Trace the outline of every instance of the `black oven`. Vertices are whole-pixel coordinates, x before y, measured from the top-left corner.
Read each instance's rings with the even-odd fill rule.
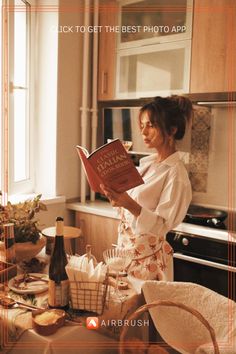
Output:
[[[235,253],[235,243],[228,241],[227,242],[226,231],[222,232],[222,236],[225,236],[224,240],[212,238],[215,230],[208,228],[200,227],[199,235],[190,233],[187,232],[188,226],[187,223],[185,232],[180,231],[172,231],[167,234],[167,240],[174,250],[174,280],[177,281],[191,282],[199,284],[209,288],[235,301],[235,292],[236,288],[235,279],[236,270]],[[201,231],[205,231],[205,235],[201,235]],[[208,233],[211,237],[207,237]]]

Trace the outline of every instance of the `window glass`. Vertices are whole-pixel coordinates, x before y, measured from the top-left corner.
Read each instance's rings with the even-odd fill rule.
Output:
[[[13,110],[14,114],[14,182],[18,182],[27,179],[29,176],[29,165],[28,167],[29,159],[29,135],[28,128],[29,130],[28,117],[28,69],[28,45],[27,16],[28,18],[27,4],[20,0],[15,0],[14,25],[14,80],[13,84],[14,104]]]

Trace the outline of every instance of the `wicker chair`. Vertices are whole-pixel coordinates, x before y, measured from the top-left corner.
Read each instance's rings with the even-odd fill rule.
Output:
[[[197,318],[206,328],[209,332],[213,344],[214,350],[214,354],[220,354],[219,348],[217,343],[214,329],[210,325],[206,319],[202,316],[200,312],[189,306],[184,305],[183,303],[170,301],[166,300],[159,300],[148,304],[146,304],[138,308],[135,312],[128,316],[127,320],[131,321],[138,318],[142,314],[152,308],[159,306],[163,306],[176,307],[188,312]],[[123,327],[120,337],[120,341],[119,352],[121,354],[132,353],[132,349],[134,354],[143,354],[145,353],[150,354],[159,354],[170,353],[163,348],[157,345],[153,345],[153,346],[148,343],[141,342],[134,338],[127,340],[128,327]]]

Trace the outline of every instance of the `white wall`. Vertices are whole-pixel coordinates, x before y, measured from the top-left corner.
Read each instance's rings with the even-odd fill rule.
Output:
[[[57,11],[48,11],[44,10],[37,13],[37,52],[36,59],[37,61],[35,97],[36,109],[36,125],[37,135],[35,138],[35,152],[36,174],[35,178],[36,182],[36,192],[42,193],[47,196],[51,196],[55,195],[56,189],[56,133],[57,111],[57,62],[58,36],[57,32],[51,29],[58,26],[58,15]],[[58,0],[51,0],[51,5],[57,5]],[[46,1],[40,0],[39,5],[47,5]]]
[[[217,107],[219,108],[212,108],[212,114],[213,116],[211,128],[209,160],[208,170],[207,193],[199,193],[195,192],[193,196],[193,202],[204,205],[208,205],[224,209],[236,209],[236,196],[235,191],[236,169],[236,148],[235,144],[236,128],[236,108],[232,109]]]
[[[82,79],[82,66],[83,44],[83,34],[74,32],[72,33],[60,33],[58,45],[58,79],[57,124],[57,166],[56,195],[65,195],[67,199],[74,198],[79,196],[80,178],[80,167],[78,156],[74,147],[80,143],[80,118]],[[81,10],[60,12],[59,17],[59,26],[74,26],[83,24],[83,6],[82,8],[83,1],[76,1],[76,6],[80,6]],[[60,6],[67,8],[75,6],[75,0],[60,0]]]
[[[37,123],[36,152],[35,160],[37,164],[37,171],[36,175],[37,185],[36,192],[49,196],[65,196],[65,200],[79,197],[80,189],[80,166],[75,147],[80,141],[80,118],[82,75],[82,58],[83,34],[77,33],[60,33],[60,26],[83,25],[83,1],[76,1],[76,7],[81,8],[81,11],[74,11],[75,0],[40,0],[38,4],[47,6],[52,5],[48,12],[46,6],[43,11],[38,13],[37,29],[39,37],[37,58],[38,72],[36,89],[37,105]],[[72,225],[73,223],[63,201],[56,201],[47,205],[49,211],[39,213],[41,228],[54,225],[56,216],[64,216],[66,225]],[[37,148],[38,144],[43,147],[39,151]],[[58,11],[57,4],[62,11]],[[72,10],[68,11],[71,5]]]
[[[71,33],[60,33],[61,26],[74,26],[83,24],[83,7],[78,11],[72,10],[75,3],[73,0],[61,0],[59,4],[62,11],[58,11],[57,4],[58,0],[50,0],[50,5],[55,6],[55,11],[47,11],[45,6],[44,11],[38,13],[38,33],[39,37],[38,48],[38,71],[36,95],[37,99],[37,133],[37,141],[41,148],[37,152],[37,142],[36,145],[36,152],[37,172],[36,176],[37,186],[36,191],[48,196],[57,195],[64,195],[67,199],[79,197],[79,162],[76,153],[75,147],[80,141],[80,122],[82,57],[83,35],[75,32]],[[48,1],[41,0],[40,4],[49,6]],[[79,6],[80,1],[77,1],[76,6]]]
[[[47,211],[40,211],[36,216],[36,217],[39,221],[39,228],[42,230],[47,227],[50,227],[55,225],[55,223],[56,217],[61,216],[65,219],[64,220],[65,225],[69,225],[73,226],[74,222],[74,218],[72,214],[67,211],[65,207],[65,203],[61,202],[57,203],[58,202],[49,203],[51,202],[45,202],[45,203],[47,207]]]

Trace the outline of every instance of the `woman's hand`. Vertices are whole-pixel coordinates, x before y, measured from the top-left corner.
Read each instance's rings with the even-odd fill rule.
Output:
[[[100,186],[104,194],[109,200],[112,206],[117,207],[122,207],[130,211],[136,217],[140,215],[141,211],[141,206],[134,200],[125,192],[123,193],[119,193],[113,190],[107,186],[102,184]]]

